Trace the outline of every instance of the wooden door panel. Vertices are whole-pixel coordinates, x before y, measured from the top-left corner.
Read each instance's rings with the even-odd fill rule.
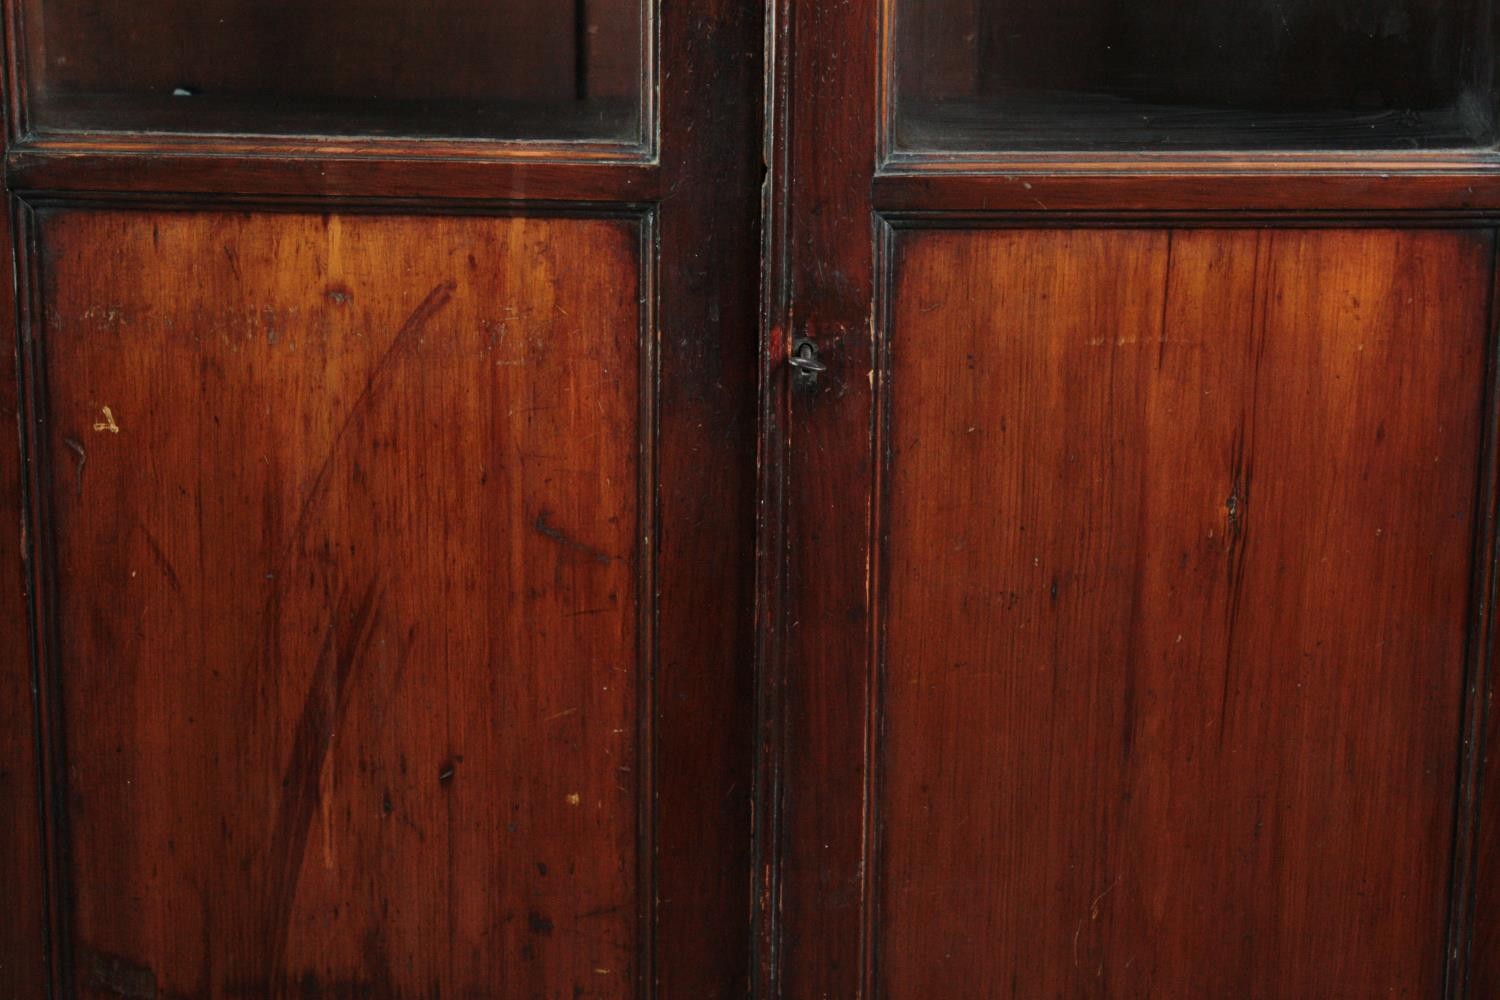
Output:
[[[883,997],[1437,995],[1442,986],[1494,243],[1488,231],[896,230],[882,389],[888,463],[876,530],[881,563],[872,921],[876,992]]]
[[[650,588],[651,348],[642,308],[644,223],[637,218],[593,219],[99,211],[43,212],[36,225],[45,408],[43,521],[54,561],[48,656],[61,690],[62,774],[72,975],[82,996],[148,995],[623,996],[637,992],[649,871]]]

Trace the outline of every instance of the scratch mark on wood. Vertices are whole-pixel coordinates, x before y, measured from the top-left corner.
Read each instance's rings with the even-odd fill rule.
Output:
[[[77,455],[76,474],[77,483],[76,490],[77,496],[81,498],[83,490],[83,475],[86,462],[86,453],[81,443],[70,437],[64,439],[64,444]]]
[[[149,550],[163,572],[170,586],[174,592],[181,592],[180,580],[171,561],[166,555],[151,531],[142,522],[141,527],[142,534]]]
[[[300,507],[292,540],[302,537],[316,499],[323,493],[345,437],[366,411],[379,397],[386,384],[394,362],[412,340],[449,302],[456,287],[455,283],[448,282],[435,286],[398,329],[387,349],[371,370],[364,387],[349,408]]]
[[[577,540],[550,524],[550,513],[543,509],[534,523],[534,529],[540,534],[556,542],[564,547],[583,554],[602,565],[608,565],[612,560],[611,556],[599,549]]]
[[[346,712],[352,687],[352,676],[372,636],[380,601],[378,582],[372,579],[351,614],[346,616],[344,600],[334,601],[330,625],[293,732],[292,747],[282,781],[283,793],[279,801],[268,854],[270,903],[265,909],[266,981],[271,983],[280,974],[292,924],[291,917],[311,824],[318,805],[321,776],[337,729]]]
[[[1092,921],[1097,921],[1101,913],[1100,906],[1103,901],[1121,882],[1122,876],[1119,876],[1102,892],[1093,900],[1090,909],[1090,913]]]
[[[267,579],[287,578],[286,566],[309,531],[315,508],[328,489],[336,463],[350,432],[381,397],[390,380],[396,358],[404,351],[409,343],[449,302],[457,286],[451,281],[436,285],[396,331],[389,346],[368,375],[364,389],[348,410],[333,439],[299,506],[293,528]],[[275,631],[281,594],[281,587],[272,587],[262,610],[258,645],[251,659],[258,660],[265,657],[275,660]],[[276,662],[266,664],[266,669],[275,670]],[[246,675],[253,677],[258,672],[252,669]]]
[[[102,413],[104,420],[93,424],[93,430],[97,432],[107,432],[116,434],[120,434],[120,428],[116,422],[110,406],[106,405],[102,407]]]

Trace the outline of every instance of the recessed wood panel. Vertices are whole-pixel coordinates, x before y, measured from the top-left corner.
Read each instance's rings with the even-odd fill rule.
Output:
[[[56,583],[42,605],[50,630],[50,670],[61,690],[58,780],[66,797],[55,836],[67,852],[69,966],[81,996],[628,996],[639,988],[649,787],[640,748],[647,727],[643,548],[652,530],[641,478],[650,465],[640,223],[629,220],[54,211],[38,219],[44,521]]]
[[[887,998],[1037,996],[1438,996],[1443,975],[1493,248],[1488,232],[1348,231],[989,231],[900,231],[896,238],[884,403],[889,464],[880,519],[883,574],[871,941],[878,994]]]

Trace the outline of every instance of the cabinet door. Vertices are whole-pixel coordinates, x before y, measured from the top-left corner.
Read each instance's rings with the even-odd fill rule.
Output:
[[[9,4],[22,40],[9,74],[16,109],[7,157],[17,232],[26,518],[20,531],[30,601],[2,588],[6,621],[31,622],[30,653],[6,631],[0,866],[18,920],[0,920],[0,995],[27,996],[707,997],[743,994],[748,975],[752,571],[759,13],[715,2],[674,13],[632,0],[563,4],[340,4],[306,16],[293,4],[151,2],[130,12],[36,0]]]
[[[1445,131],[1462,93],[1491,108],[1491,88],[1456,60],[1415,71],[1367,62],[1347,5],[1304,3],[1294,21],[1212,60],[1229,15],[1203,9],[1166,42],[1141,27],[1160,3],[1126,15],[1083,0],[1044,13],[1019,4],[871,2],[789,5],[782,54],[785,284],[776,288],[777,394],[768,405],[771,499],[784,504],[784,558],[769,572],[766,698],[779,725],[768,737],[768,932],[760,966],[769,990],[788,997],[1486,996],[1494,990],[1492,821],[1478,812],[1493,565],[1495,178],[1491,162]],[[1493,28],[1461,5],[1427,6],[1397,33],[1433,52],[1454,45],[1455,17],[1473,46],[1488,46]],[[1317,65],[1324,80],[1266,70]]]

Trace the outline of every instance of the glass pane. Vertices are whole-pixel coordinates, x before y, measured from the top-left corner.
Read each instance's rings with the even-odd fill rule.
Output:
[[[300,135],[357,135],[639,142],[642,128],[641,89],[645,36],[642,0],[234,0],[27,0],[25,25],[32,128],[38,131],[119,130]]]
[[[1494,30],[1487,0],[896,0],[894,137],[897,149],[949,151],[1205,149],[1432,149],[1489,145],[1494,139]]]

